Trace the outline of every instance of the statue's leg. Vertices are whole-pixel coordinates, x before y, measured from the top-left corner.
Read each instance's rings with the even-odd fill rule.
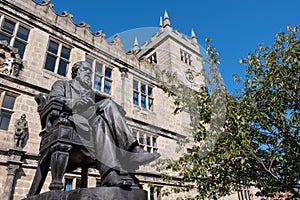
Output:
[[[108,166],[111,164],[111,158],[104,155],[109,155],[116,154],[117,159],[122,168],[128,170],[135,170],[138,166],[132,166],[130,161],[128,158],[128,153],[139,144],[134,137],[126,122],[126,120],[122,110],[115,102],[109,99],[104,99],[97,104],[98,108],[97,114],[101,116],[98,123],[98,133],[94,136],[96,137],[94,140],[99,147],[96,146],[98,152],[104,151],[107,153],[101,153],[100,157],[105,158],[98,161],[100,161]]]
[[[49,187],[50,190],[59,190],[63,189],[63,184],[62,179],[67,167],[69,156],[69,150],[71,149],[71,145],[59,144],[58,144],[54,147],[53,148],[55,149],[52,154],[51,159],[51,167],[52,181]]]
[[[23,148],[22,146],[24,139],[23,137],[20,137],[19,144],[18,142],[18,147]]]
[[[31,187],[29,191],[28,196],[32,196],[40,193],[41,190],[47,176],[48,170],[49,172],[50,160],[50,156],[46,155],[47,156],[43,155],[42,154],[42,158],[39,163],[37,167],[35,175],[31,185]]]
[[[19,136],[17,135],[14,136],[15,147],[19,147]]]
[[[122,108],[113,101],[110,99],[104,99],[97,104],[98,108],[98,114],[103,118],[110,130],[113,138],[116,145],[122,149],[127,150],[133,145],[136,140],[133,136],[126,122],[125,116],[124,116]]]
[[[81,168],[81,183],[80,187],[83,188],[87,188],[88,182],[88,168],[85,164],[84,162]]]
[[[95,130],[93,137],[94,137],[95,155],[98,161],[108,167],[107,169],[113,168],[117,169],[120,168],[120,165],[118,157],[118,153],[119,149],[116,143],[110,128],[104,119],[100,118],[95,126]],[[100,170],[100,173],[105,173],[105,170]]]

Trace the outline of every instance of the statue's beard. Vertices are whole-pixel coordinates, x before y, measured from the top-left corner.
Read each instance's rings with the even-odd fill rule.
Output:
[[[90,78],[91,77],[84,76],[84,77],[79,79],[79,81],[84,88],[89,89],[92,87],[92,82]]]

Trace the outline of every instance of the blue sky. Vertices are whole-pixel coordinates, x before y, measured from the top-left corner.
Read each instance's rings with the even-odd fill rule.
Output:
[[[226,85],[230,92],[241,88],[240,84],[234,83],[233,78],[233,74],[238,74],[242,76],[245,74],[245,67],[239,64],[240,57],[246,57],[248,52],[253,52],[259,42],[261,42],[266,45],[270,45],[273,40],[276,33],[285,30],[286,25],[300,25],[300,0],[193,0],[187,0],[183,1],[175,0],[157,0],[145,1],[141,0],[123,1],[77,0],[68,1],[66,0],[50,0],[54,5],[54,9],[59,13],[65,10],[73,15],[73,20],[78,23],[84,21],[90,25],[93,33],[102,29],[108,38],[118,33],[134,29],[146,27],[157,27],[157,32],[159,29],[159,18],[167,10],[173,29],[181,32],[186,35],[190,36],[191,29],[194,28],[199,44],[204,46],[206,37],[212,37],[212,43],[217,49],[220,55],[220,70]]]

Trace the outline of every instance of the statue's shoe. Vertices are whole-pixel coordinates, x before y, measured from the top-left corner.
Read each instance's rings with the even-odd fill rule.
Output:
[[[130,188],[132,185],[132,183],[128,181],[122,180],[120,176],[119,176],[115,170],[113,170],[102,179],[104,180],[101,180],[101,186],[112,187],[113,187]]]
[[[161,155],[157,152],[149,153],[151,152],[146,151],[142,148],[140,146],[136,146],[129,154],[129,161],[133,163],[131,164],[138,165],[143,165],[151,162],[160,157]]]

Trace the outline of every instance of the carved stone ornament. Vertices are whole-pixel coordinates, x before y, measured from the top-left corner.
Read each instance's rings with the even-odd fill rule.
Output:
[[[17,77],[18,76],[21,69],[22,64],[22,60],[19,55],[18,53],[18,49],[15,48],[10,46],[5,40],[1,40],[3,41],[0,41],[0,72],[5,74],[10,75]]]

